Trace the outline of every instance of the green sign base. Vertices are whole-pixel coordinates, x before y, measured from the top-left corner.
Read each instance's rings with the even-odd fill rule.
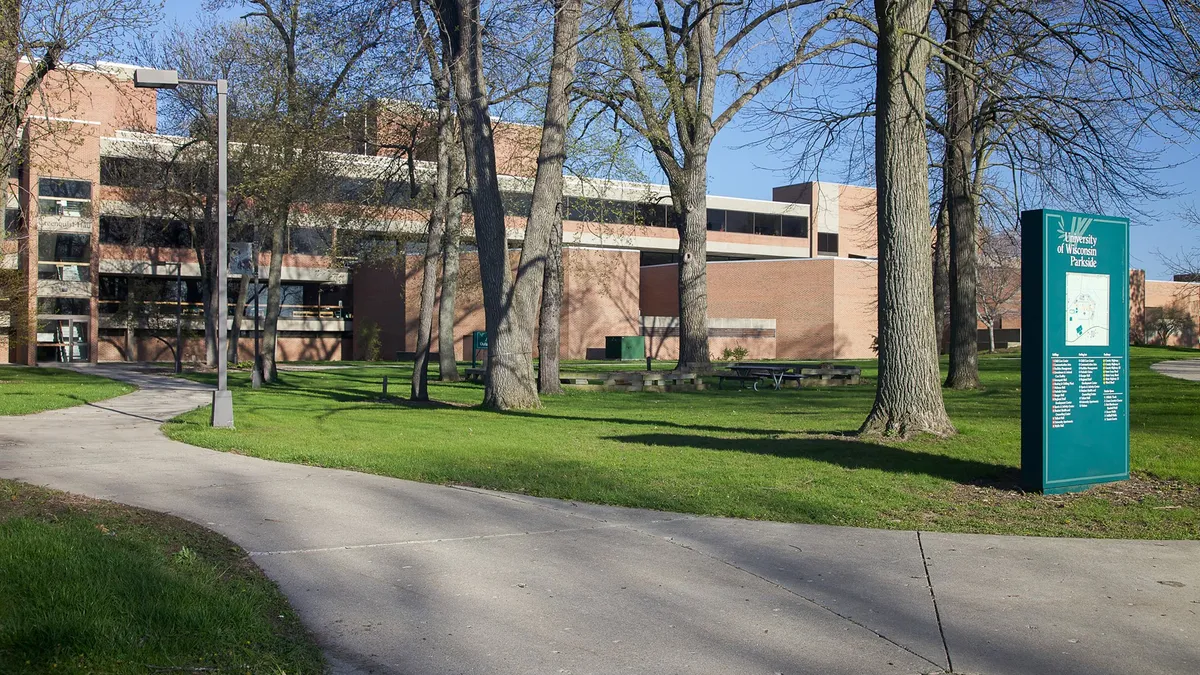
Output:
[[[1052,494],[1084,490],[1096,484],[1129,479],[1128,358],[1129,286],[1128,219],[1048,210],[1024,211],[1021,216],[1022,248],[1022,482],[1026,488]]]

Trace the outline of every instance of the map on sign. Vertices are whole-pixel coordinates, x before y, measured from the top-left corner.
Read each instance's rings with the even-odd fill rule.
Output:
[[[1070,346],[1109,346],[1109,301],[1110,275],[1066,272],[1066,344]]]

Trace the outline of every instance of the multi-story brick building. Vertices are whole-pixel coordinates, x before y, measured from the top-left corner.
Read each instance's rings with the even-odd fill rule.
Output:
[[[1,266],[18,270],[28,290],[21,301],[31,320],[13,321],[7,346],[0,326],[0,358],[22,363],[57,361],[171,360],[175,347],[176,311],[185,329],[183,359],[203,359],[200,265],[179,224],[165,221],[153,237],[129,238],[125,222],[140,215],[126,167],[185,144],[188,140],[156,134],[156,91],[133,88],[131,66],[103,63],[51,72],[26,126],[22,163],[10,181]],[[713,352],[742,345],[754,358],[868,358],[877,326],[874,189],[821,182],[775,187],[771,201],[709,196],[708,267],[710,335]],[[676,231],[666,225],[670,198],[666,186],[568,177],[565,184],[563,358],[583,358],[603,349],[605,335],[646,335],[650,356],[674,357],[677,329]],[[331,256],[330,242],[338,239],[337,225],[297,217],[289,231],[283,263],[283,306],[277,355],[281,360],[362,358],[364,341],[356,338],[367,323],[378,328],[382,355],[414,349],[422,265],[417,244],[427,223],[419,206],[401,199],[369,226],[379,231],[410,233],[413,244],[385,264]],[[519,247],[532,191],[538,128],[497,122],[496,138],[510,242]],[[350,192],[363,177],[386,175],[403,157],[380,137],[400,136],[412,107],[387,102],[373,106],[363,122],[364,142],[351,153],[336,153]],[[456,344],[483,326],[482,295],[468,224],[457,299]],[[160,320],[118,318],[134,283],[156,284],[166,291]],[[241,358],[250,359],[252,314],[241,316]],[[425,176],[433,171],[417,148],[413,155]],[[257,261],[265,279],[268,254]]]

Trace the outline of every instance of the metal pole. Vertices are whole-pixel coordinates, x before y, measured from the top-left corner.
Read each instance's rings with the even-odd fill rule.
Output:
[[[255,240],[252,244],[252,250],[254,254],[253,266],[255,278],[254,321],[254,351],[252,381],[252,387],[256,389],[261,387],[262,381],[261,359],[260,352],[259,317],[260,308],[259,299],[261,288],[258,260],[257,227],[255,224],[254,233]]]
[[[227,274],[228,254],[227,155],[227,101],[228,81],[219,78],[216,82],[218,110],[218,268],[218,388],[214,394],[212,426],[218,428],[230,428],[234,426],[232,399],[227,380],[228,372],[227,347],[228,331],[228,293]]]
[[[175,373],[179,375],[182,371],[182,351],[183,347],[182,336],[182,293],[181,270],[182,263],[177,261],[177,282],[176,291],[177,295],[176,314],[176,338],[175,361]]]

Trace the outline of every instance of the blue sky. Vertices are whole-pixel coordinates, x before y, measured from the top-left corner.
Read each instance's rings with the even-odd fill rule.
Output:
[[[1177,213],[1189,204],[1200,202],[1200,142],[1194,141],[1185,146],[1163,147],[1164,164],[1177,163],[1181,165],[1162,173],[1161,179],[1185,195],[1165,202],[1140,205],[1142,209],[1160,214],[1156,220],[1134,219],[1131,231],[1131,266],[1146,269],[1148,278],[1169,279],[1171,274],[1155,252],[1160,251],[1169,253],[1182,248],[1200,247],[1200,229],[1185,227]],[[766,147],[739,147],[758,139],[753,135],[738,128],[736,120],[717,137],[709,162],[710,194],[759,199],[771,199],[771,187],[792,182],[789,175],[781,169],[787,161],[771,156]],[[164,25],[174,21],[187,22],[203,13],[204,0],[166,0],[163,16]],[[222,10],[221,14],[231,17],[239,16],[242,10],[235,8]],[[1055,208],[1055,204],[1044,204],[1048,208]]]

